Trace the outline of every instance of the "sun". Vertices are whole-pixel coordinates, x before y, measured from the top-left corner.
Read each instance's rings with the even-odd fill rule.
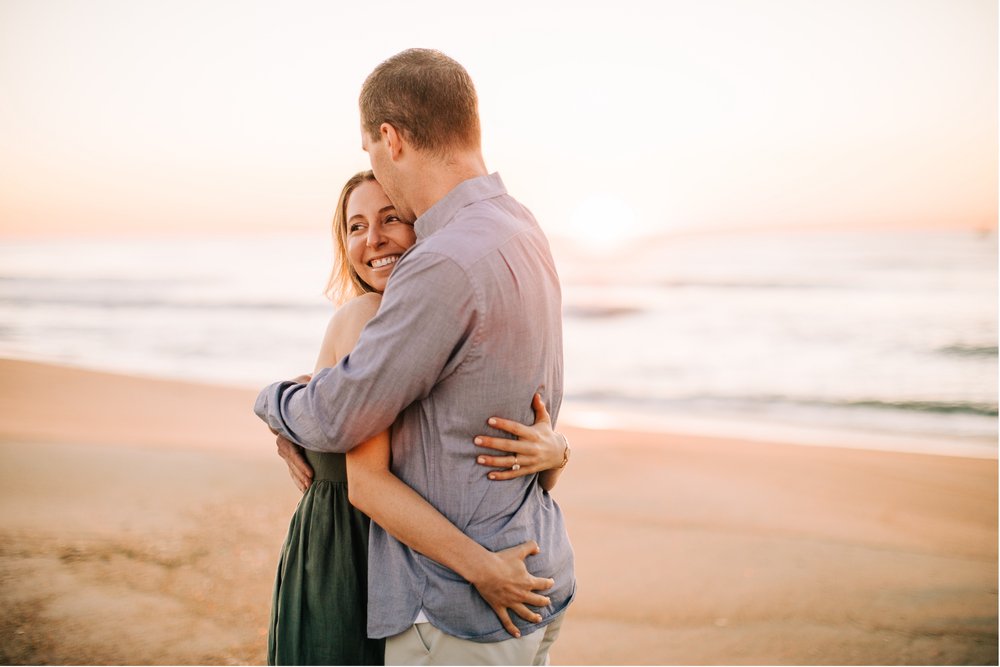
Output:
[[[620,196],[605,191],[587,195],[574,209],[570,219],[570,236],[582,245],[591,249],[602,249],[611,246],[623,245],[636,237],[639,233],[637,216],[631,205]]]

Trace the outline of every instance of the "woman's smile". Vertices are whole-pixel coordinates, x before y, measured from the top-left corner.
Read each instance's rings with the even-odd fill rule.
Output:
[[[369,261],[368,265],[374,269],[380,269],[393,266],[401,255],[399,254],[390,255],[377,257]]]

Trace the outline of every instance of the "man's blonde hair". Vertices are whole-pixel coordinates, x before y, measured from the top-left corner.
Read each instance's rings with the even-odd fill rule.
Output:
[[[480,147],[480,128],[477,96],[471,77],[459,63],[439,51],[428,49],[408,49],[384,61],[368,76],[363,85],[359,102],[363,129],[371,139],[379,140],[381,124],[388,123],[417,149],[445,156],[453,149],[475,149]]]

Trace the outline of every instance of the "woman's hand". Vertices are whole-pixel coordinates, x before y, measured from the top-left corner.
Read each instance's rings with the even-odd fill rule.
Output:
[[[277,453],[287,464],[289,473],[299,490],[304,493],[311,484],[314,471],[304,456],[302,448],[279,434],[276,439]]]
[[[302,448],[288,440],[277,431],[270,429],[276,437],[277,453],[287,464],[291,478],[301,492],[305,493],[312,482],[313,470],[304,456]],[[311,381],[312,375],[306,374],[295,377],[292,381],[299,384],[306,384]]]
[[[488,420],[490,426],[517,436],[517,440],[479,435],[474,439],[475,445],[511,454],[497,456],[479,455],[476,460],[481,465],[499,469],[490,472],[488,476],[491,480],[507,480],[559,467],[564,464],[568,444],[564,436],[552,429],[550,417],[540,395],[536,393],[533,398],[533,407],[535,414],[535,423],[530,426],[514,421],[493,417]]]

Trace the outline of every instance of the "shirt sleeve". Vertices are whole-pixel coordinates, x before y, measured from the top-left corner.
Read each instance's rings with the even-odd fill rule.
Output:
[[[401,411],[414,401],[426,397],[435,385],[457,369],[476,346],[477,307],[474,289],[462,267],[448,257],[430,252],[420,252],[404,257],[395,268],[378,313],[364,328],[354,350],[334,367],[320,370],[308,384],[277,382],[261,390],[255,404],[254,412],[274,430],[294,442],[310,450],[343,453],[389,427]]]

